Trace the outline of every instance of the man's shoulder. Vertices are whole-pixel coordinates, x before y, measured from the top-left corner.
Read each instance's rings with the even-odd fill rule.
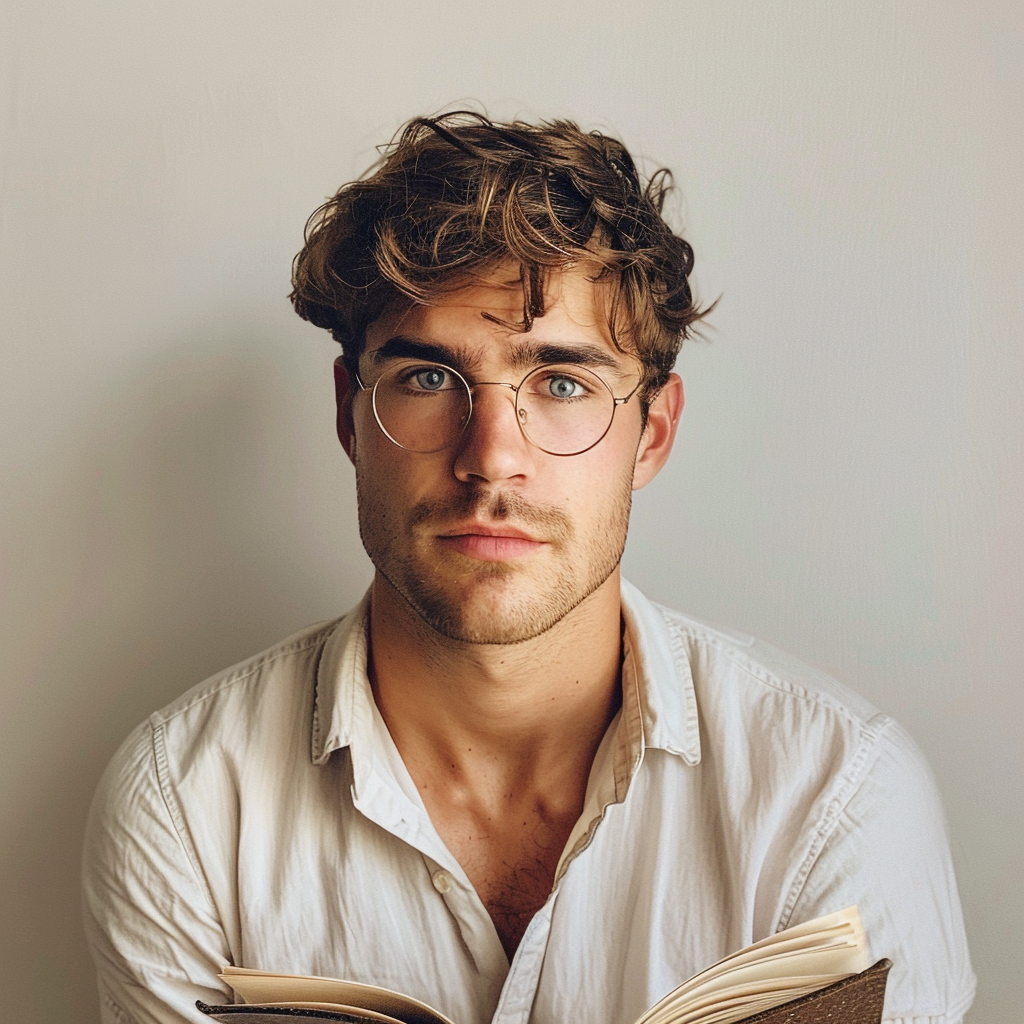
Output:
[[[631,588],[623,594],[629,612],[649,647],[662,647],[674,664],[674,678],[667,679],[668,657],[649,658],[647,663],[664,665],[667,670],[648,674],[649,694],[661,716],[667,711],[688,716],[687,736],[699,732],[699,758],[713,772],[715,766],[735,778],[749,778],[752,785],[771,777],[780,786],[797,763],[806,782],[825,787],[837,776],[854,786],[894,758],[904,763],[921,759],[911,738],[892,718],[834,676],[750,635],[650,601]],[[686,699],[682,701],[672,695],[679,687]]]
[[[671,643],[682,651],[688,661],[699,700],[728,705],[769,701],[806,708],[808,712],[824,712],[866,727],[879,728],[891,721],[867,699],[831,675],[756,637],[656,603],[650,602],[664,622]]]
[[[193,718],[231,709],[241,712],[246,708],[272,710],[265,704],[271,691],[284,690],[294,699],[303,681],[314,686],[321,655],[327,642],[344,618],[340,617],[311,624],[256,654],[218,672],[190,688],[168,704],[150,715],[148,723],[151,728],[161,728],[183,719]]]
[[[109,786],[114,780],[136,779],[136,783],[184,774],[184,765],[201,772],[214,763],[248,762],[283,750],[305,748],[308,754],[320,663],[325,647],[346,617],[315,623],[191,687],[165,706],[152,713],[129,734],[109,763],[105,778]]]
[[[647,607],[660,618],[677,662],[691,673],[700,734],[700,783],[713,791],[718,823],[748,840],[760,827],[766,835],[785,834],[786,849],[798,851],[791,897],[795,900],[803,880],[829,844],[866,843],[871,857],[878,861],[875,836],[886,836],[913,821],[929,851],[942,851],[945,840],[942,811],[932,774],[915,741],[896,721],[830,675],[763,641],[651,602]],[[870,838],[849,840],[851,834]]]
[[[156,821],[178,800],[182,790],[196,787],[205,795],[194,806],[208,805],[220,814],[230,802],[238,779],[259,765],[296,766],[311,763],[311,738],[319,668],[324,649],[345,618],[312,624],[255,655],[207,678],[143,720],[126,738],[108,764],[94,801],[93,819],[109,828],[140,816]],[[179,808],[170,817],[179,822],[183,813]]]

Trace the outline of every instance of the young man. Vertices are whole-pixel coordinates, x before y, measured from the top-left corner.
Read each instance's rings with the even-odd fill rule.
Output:
[[[652,480],[669,455],[684,397],[672,368],[679,345],[699,316],[687,283],[693,252],[660,218],[665,176],[643,184],[621,144],[566,123],[496,125],[474,115],[413,121],[370,175],[344,188],[315,215],[295,267],[294,305],[301,316],[331,330],[344,349],[335,367],[339,438],[356,469],[361,537],[377,571],[365,600],[343,619],[314,627],[196,688],[135,731],[115,758],[96,797],[86,846],[85,905],[106,1022],[198,1021],[194,1000],[225,1001],[217,974],[222,964],[337,976],[392,987],[432,1003],[459,1024],[630,1023],[669,989],[724,955],[783,927],[859,903],[873,957],[893,959],[885,1019],[948,1024],[961,1020],[974,990],[940,808],[927,768],[900,727],[833,681],[748,638],[724,634],[651,603],[618,576],[633,490]]]

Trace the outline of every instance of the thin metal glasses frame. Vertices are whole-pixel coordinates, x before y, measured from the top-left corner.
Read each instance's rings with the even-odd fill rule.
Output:
[[[559,457],[572,457],[589,451],[602,441],[611,428],[617,408],[627,403],[639,390],[643,382],[643,376],[629,393],[622,397],[616,397],[607,382],[592,370],[586,370],[601,383],[611,396],[613,404],[607,425],[599,437],[586,447],[574,452],[553,452],[539,444],[529,436],[521,420],[519,403],[519,391],[532,376],[552,367],[567,364],[546,364],[536,367],[525,374],[518,385],[500,381],[479,381],[472,384],[456,369],[441,363],[425,363],[425,367],[441,369],[454,375],[462,384],[467,394],[469,406],[465,421],[459,433],[447,443],[435,449],[420,451],[403,446],[388,430],[381,420],[377,407],[376,399],[377,387],[387,374],[387,370],[371,385],[364,384],[357,370],[353,375],[360,390],[370,392],[375,421],[382,432],[392,443],[403,450],[419,454],[433,454],[454,446],[465,431],[472,419],[474,390],[482,386],[497,386],[509,388],[515,395],[514,405],[517,424],[524,438],[532,445],[545,453]]]

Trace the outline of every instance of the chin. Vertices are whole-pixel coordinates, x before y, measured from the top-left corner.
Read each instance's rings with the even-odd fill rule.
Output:
[[[456,595],[434,586],[421,578],[396,587],[426,625],[439,634],[456,642],[481,645],[508,645],[526,642],[546,633],[560,622],[601,586],[614,569],[615,565],[582,586],[579,580],[567,580],[553,587],[541,587],[504,570],[504,566],[495,567],[485,580],[475,580],[471,588],[461,587]]]

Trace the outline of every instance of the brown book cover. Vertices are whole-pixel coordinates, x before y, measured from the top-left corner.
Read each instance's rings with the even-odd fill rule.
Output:
[[[287,1024],[317,1024],[324,1021],[343,1022],[349,1024],[377,1024],[376,1018],[328,1010],[319,1010],[251,1005],[209,1005],[197,1000],[196,1005],[198,1009],[212,1018],[225,1024]]]
[[[866,970],[822,989],[744,1019],[740,1024],[881,1024],[887,977],[892,964],[889,959],[882,959]]]

